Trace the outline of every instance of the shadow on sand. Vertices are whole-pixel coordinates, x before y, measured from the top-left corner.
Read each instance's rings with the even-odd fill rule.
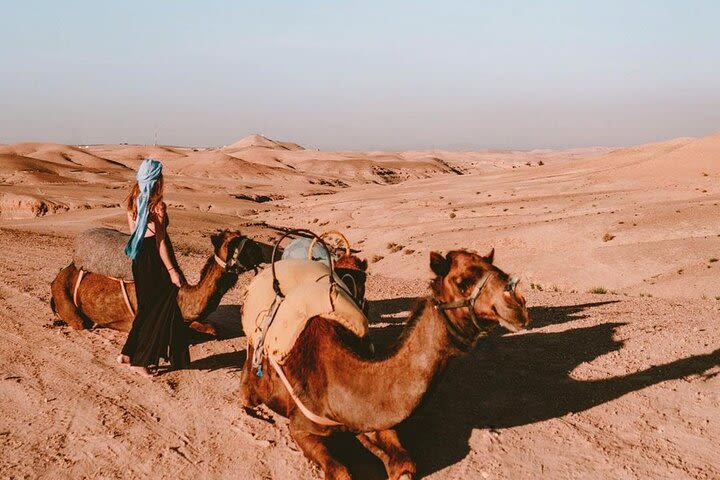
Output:
[[[503,336],[493,335],[483,341],[468,355],[451,360],[443,376],[413,415],[397,428],[403,442],[417,463],[419,476],[428,475],[461,461],[470,452],[469,441],[472,431],[479,428],[501,429],[530,424],[586,410],[627,394],[661,382],[703,372],[720,363],[720,349],[709,354],[689,357],[626,375],[591,381],[574,380],[570,374],[577,366],[624,347],[622,342],[614,339],[615,328],[623,325],[620,318],[615,322],[571,329],[560,332],[532,331],[543,326],[561,324],[585,318],[589,309],[618,301],[608,301],[555,307],[531,307],[532,329],[521,334]],[[370,302],[371,338],[379,353],[390,347],[403,329],[408,313],[420,299],[408,297]],[[348,465],[357,479],[386,479],[383,465],[350,434],[335,434],[332,449]],[[213,355],[193,362],[193,368],[207,370],[228,369],[233,372],[241,369],[247,352],[241,351]],[[221,305],[211,318],[226,338],[242,335],[239,306]]]
[[[470,452],[469,441],[473,429],[482,428],[500,429],[530,424],[585,410],[655,384],[693,374],[699,374],[720,363],[720,349],[708,354],[685,358],[626,375],[591,381],[574,380],[569,373],[581,364],[622,348],[623,344],[613,338],[616,329],[624,323],[614,322],[572,329],[561,332],[526,332],[518,335],[492,336],[482,342],[469,355],[451,360],[443,377],[412,416],[397,428],[402,440],[418,465],[418,476],[428,475],[461,461]],[[348,436],[339,436],[337,442],[339,453],[350,465],[358,479],[386,479],[382,464]],[[535,328],[552,324],[560,324],[586,317],[585,311],[611,301],[556,307],[534,307],[530,309]],[[392,325],[372,329],[373,340],[383,344],[399,335],[403,325]],[[411,305],[415,299],[396,299],[386,305]]]
[[[217,336],[205,334],[189,328],[189,338],[191,345],[199,344],[214,340],[236,338],[244,335],[242,328],[240,319],[241,313],[241,307],[238,305],[219,305],[215,312],[209,315],[205,322],[213,325],[217,331]]]

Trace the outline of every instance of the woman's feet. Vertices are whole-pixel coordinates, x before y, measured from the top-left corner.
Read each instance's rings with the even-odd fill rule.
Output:
[[[156,374],[147,367],[141,366],[132,366],[130,363],[130,357],[121,353],[116,359],[117,363],[123,365],[127,365],[134,372],[142,376],[148,378],[152,378]]]
[[[146,378],[151,378],[155,376],[155,374],[150,370],[146,367],[142,366],[131,366],[130,368],[136,373]]]

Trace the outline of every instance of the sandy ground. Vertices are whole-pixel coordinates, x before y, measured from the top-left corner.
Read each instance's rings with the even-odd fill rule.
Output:
[[[239,328],[239,298],[251,274],[244,275],[210,319],[221,328],[221,339],[197,338],[191,349],[193,368],[146,381],[113,362],[125,335],[105,328],[75,332],[60,324],[49,309],[49,282],[70,261],[73,235],[91,225],[123,226],[122,200],[139,159],[150,153],[166,161],[172,233],[183,269],[193,282],[211,249],[206,235],[217,228],[239,228],[262,241],[271,241],[271,230],[244,225],[261,221],[286,226],[342,229],[371,264],[368,283],[373,337],[381,345],[400,334],[403,313],[426,289],[428,251],[464,247],[496,251],[496,263],[506,271],[521,274],[534,324],[527,332],[491,337],[469,355],[452,361],[440,385],[399,431],[425,478],[621,478],[720,478],[720,437],[720,283],[720,207],[720,136],[683,139],[623,149],[587,149],[559,152],[316,152],[254,136],[222,149],[121,146],[72,147],[42,144],[0,146],[0,478],[319,478],[320,474],[300,453],[288,435],[286,420],[268,412],[265,420],[245,415],[235,398],[247,343]],[[384,479],[382,465],[347,437],[336,440],[358,478]]]

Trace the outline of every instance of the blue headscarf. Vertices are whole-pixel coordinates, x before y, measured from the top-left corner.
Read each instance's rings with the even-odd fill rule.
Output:
[[[125,254],[133,260],[136,259],[139,253],[140,245],[146,233],[149,215],[149,202],[151,193],[158,179],[162,173],[162,163],[158,160],[147,158],[141,164],[137,172],[137,181],[139,186],[140,192],[137,198],[137,214],[135,227],[125,248]]]

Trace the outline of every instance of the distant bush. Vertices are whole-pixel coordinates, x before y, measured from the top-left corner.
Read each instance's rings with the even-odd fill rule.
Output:
[[[610,241],[615,238],[615,236],[607,232],[603,235],[602,239],[605,243],[606,242]]]
[[[588,292],[588,293],[597,294],[605,294],[607,293],[607,289],[603,287],[592,287]]]

